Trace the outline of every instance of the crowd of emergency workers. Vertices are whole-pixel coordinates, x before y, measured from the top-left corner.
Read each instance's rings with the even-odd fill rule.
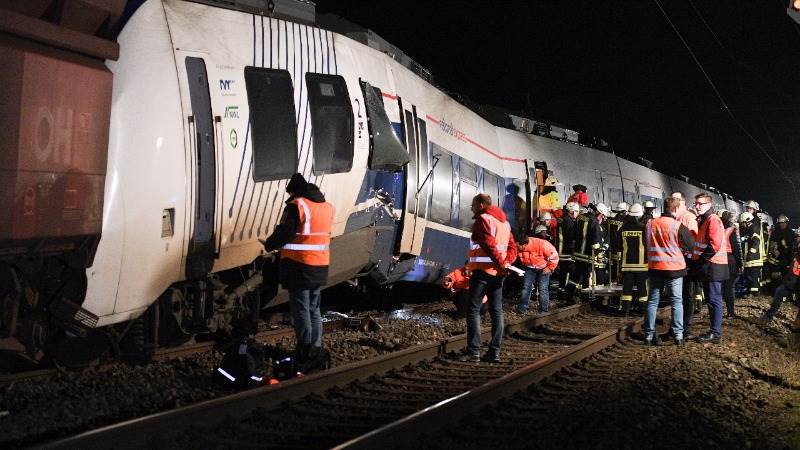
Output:
[[[783,301],[794,298],[800,286],[800,230],[793,232],[785,215],[779,215],[772,231],[758,215],[760,205],[752,200],[746,204],[747,211],[738,215],[714,207],[711,194],[701,193],[689,198],[677,190],[664,199],[662,212],[650,201],[629,205],[621,201],[613,209],[602,203],[591,204],[584,185],[574,185],[573,193],[562,207],[556,177],[548,176],[536,197],[538,217],[529,227],[526,206],[516,185],[509,185],[505,199],[493,199],[487,194],[477,194],[472,200],[473,226],[465,264],[444,277],[443,286],[449,290],[460,314],[466,319],[469,340],[461,360],[500,362],[504,323],[504,284],[519,290],[508,297],[518,297],[517,311],[524,314],[535,300],[540,314],[550,309],[551,278],[555,277],[558,297],[566,304],[577,303],[602,286],[609,292],[622,288],[616,305],[618,314],[642,314],[646,317],[642,342],[646,345],[657,345],[668,340],[683,346],[687,340],[716,344],[723,338],[723,309],[733,319],[735,298],[758,294],[763,289],[773,292],[772,306],[761,316],[762,325],[774,319]],[[263,243],[267,252],[280,252],[279,282],[289,293],[289,301],[297,342],[295,354],[299,372],[318,370],[322,355],[322,327],[320,309],[320,289],[327,284],[330,236],[334,208],[316,186],[295,173],[286,187],[289,196],[279,225]],[[671,306],[672,316],[670,331],[664,335],[656,335],[655,316],[662,299]],[[492,331],[487,353],[481,356],[480,315],[488,310]],[[694,335],[693,318],[704,302],[708,306],[710,326],[706,332]]]
[[[451,291],[458,309],[467,319],[469,342],[462,359],[466,361],[499,361],[503,332],[503,284],[520,285],[516,312],[525,313],[536,298],[540,314],[550,309],[551,278],[555,277],[558,297],[566,304],[573,304],[602,288],[605,294],[618,294],[615,305],[618,315],[641,314],[645,317],[642,339],[644,345],[661,345],[669,341],[681,347],[688,341],[719,344],[723,336],[723,317],[735,318],[735,300],[766,292],[773,295],[772,305],[758,320],[764,327],[772,321],[784,301],[797,300],[800,289],[800,229],[793,231],[785,214],[778,215],[773,229],[759,215],[759,204],[753,200],[746,203],[746,211],[738,215],[714,205],[712,196],[704,191],[688,199],[683,192],[675,191],[663,200],[663,211],[658,211],[652,201],[631,204],[620,202],[612,208],[602,203],[590,204],[586,186],[578,184],[572,187],[574,192],[562,206],[555,176],[546,179],[537,199],[538,216],[529,230],[509,215],[523,216],[517,189],[511,187],[500,208],[488,195],[480,194],[473,199],[474,222],[467,264],[446,276],[443,285]],[[492,326],[492,336],[486,355],[479,355],[481,309],[490,311]],[[670,304],[672,316],[670,330],[658,336],[655,326],[657,309],[662,302]],[[710,328],[696,335],[693,320],[704,303],[708,308]],[[523,283],[515,283],[514,273],[523,271]]]

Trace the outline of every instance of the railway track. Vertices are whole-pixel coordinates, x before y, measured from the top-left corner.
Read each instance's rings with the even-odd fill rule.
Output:
[[[57,367],[0,375],[0,389],[12,384],[25,381],[47,379],[69,371],[78,371],[92,366],[90,365],[80,367],[64,368]],[[153,361],[160,361],[189,356],[209,351],[219,345],[214,341],[204,341],[206,342],[193,343],[167,348],[156,349],[152,356]],[[255,341],[265,344],[275,343],[287,338],[292,338],[294,335],[291,327],[259,332],[254,337]],[[343,328],[348,325],[346,318],[323,323],[326,332]],[[111,361],[107,364],[112,364],[117,361]]]
[[[504,343],[503,362],[499,364],[459,362],[453,352],[464,347],[467,336],[461,335],[437,342],[418,346],[370,360],[338,367],[329,371],[271,386],[267,386],[99,429],[48,444],[49,448],[101,447],[130,448],[175,446],[198,448],[267,445],[274,448],[322,448],[346,442],[346,446],[369,448],[397,444],[397,436],[441,425],[442,417],[454,417],[453,408],[463,408],[467,400],[471,407],[495,399],[499,392],[510,392],[530,382],[531,376],[541,378],[616,343],[642,321],[606,316],[585,305],[577,305],[507,325],[508,336]]]

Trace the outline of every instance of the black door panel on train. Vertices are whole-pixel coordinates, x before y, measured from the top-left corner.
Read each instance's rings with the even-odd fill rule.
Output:
[[[202,58],[186,57],[185,61],[191,102],[192,114],[188,119],[195,160],[194,173],[195,195],[192,233],[188,249],[186,268],[186,276],[190,279],[204,276],[212,270],[215,256],[215,232],[214,228],[216,207],[216,156],[214,126],[205,62]]]

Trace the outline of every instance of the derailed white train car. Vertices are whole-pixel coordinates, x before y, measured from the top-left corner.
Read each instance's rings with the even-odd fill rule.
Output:
[[[389,55],[340,34],[307,23],[266,16],[258,13],[178,0],[147,0],[132,14],[119,36],[120,59],[106,63],[115,76],[101,238],[92,266],[86,271],[87,289],[79,313],[101,330],[134,320],[150,333],[139,333],[142,349],[172,342],[199,332],[229,328],[234,319],[266,306],[259,294],[265,260],[260,240],[269,235],[281,218],[287,181],[295,171],[317,184],[336,209],[332,233],[330,284],[352,280],[378,286],[400,281],[434,283],[465,260],[472,221],[470,202],[479,191],[492,195],[517,225],[526,229],[536,213],[529,208],[549,170],[563,182],[559,191],[565,201],[571,184],[585,184],[594,203],[653,201],[660,207],[662,198],[676,189],[691,197],[701,189],[605,152],[577,144],[570,134],[565,141],[495,126]],[[282,301],[280,294],[270,304]]]

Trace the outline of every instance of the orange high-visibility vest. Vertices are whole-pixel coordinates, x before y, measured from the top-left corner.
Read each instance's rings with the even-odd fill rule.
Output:
[[[468,260],[467,269],[472,271],[477,270],[481,270],[492,276],[496,276],[501,268],[490,257],[477,243],[470,241],[470,248],[468,252]],[[490,231],[495,240],[496,245],[496,249],[500,255],[501,261],[505,259],[508,249],[508,245],[510,241],[511,231],[509,223],[500,221],[490,214],[484,212],[480,217],[487,221],[490,227]]]
[[[549,242],[543,239],[532,237],[528,237],[528,242],[523,248],[519,255],[520,260],[525,266],[537,269],[541,269],[548,268],[551,272],[557,267],[559,260],[558,254],[554,246]]]
[[[733,252],[733,248],[730,244],[730,239],[735,229],[733,226],[732,226],[725,229],[725,234],[726,250],[728,254],[732,254]]]
[[[291,202],[298,207],[300,222],[299,226],[294,238],[288,243],[282,247],[280,254],[281,258],[290,259],[311,266],[327,266],[330,262],[330,250],[331,228],[333,220],[334,210],[333,206],[327,202],[316,203],[302,197],[297,197]]]
[[[792,271],[795,276],[799,276],[800,278],[800,261],[797,257],[793,259],[793,264]]]
[[[692,260],[699,260],[701,256],[714,240],[721,241],[719,248],[709,260],[712,264],[727,264],[727,251],[726,249],[729,245],[725,235],[726,235],[724,227],[720,218],[714,214],[710,214],[699,227],[692,256]]]
[[[679,245],[679,231],[681,223],[672,217],[662,216],[648,221],[646,232],[646,243],[648,254],[648,269],[668,271],[674,271],[686,269],[686,265],[682,250]]]

